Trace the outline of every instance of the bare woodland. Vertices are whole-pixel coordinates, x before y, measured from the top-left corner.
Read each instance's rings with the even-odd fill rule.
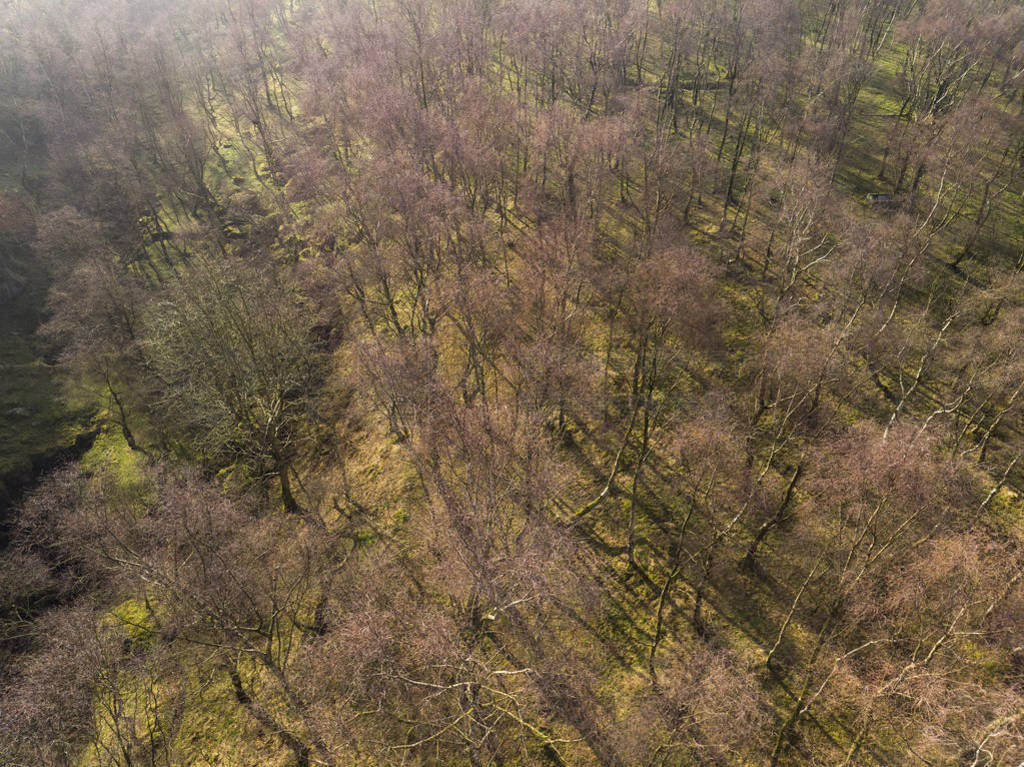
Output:
[[[7,171],[0,224],[50,275],[40,333],[68,395],[94,402],[97,442],[86,455],[42,476],[6,519],[0,563],[0,763],[12,765],[703,765],[940,765],[1020,767],[1024,754],[1024,4],[1003,0],[12,0],[0,5],[0,150]],[[16,289],[20,265],[0,258],[0,298]]]

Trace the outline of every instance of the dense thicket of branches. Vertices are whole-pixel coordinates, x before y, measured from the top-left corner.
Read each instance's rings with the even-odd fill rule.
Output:
[[[929,765],[1016,766],[1024,756],[1024,230],[1024,7],[1013,0],[208,0],[39,0],[0,8],[0,136],[36,209],[35,253],[53,275],[44,334],[62,349],[68,383],[100,400],[105,435],[88,459],[48,477],[20,508],[0,572],[0,761],[6,764]]]

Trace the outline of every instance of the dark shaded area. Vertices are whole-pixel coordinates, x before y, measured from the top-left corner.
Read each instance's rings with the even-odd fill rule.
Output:
[[[65,403],[55,365],[47,360],[48,350],[35,334],[43,319],[43,306],[49,281],[43,269],[34,261],[29,244],[8,233],[0,232],[0,261],[6,268],[5,296],[0,302],[0,524],[4,524],[11,509],[20,497],[40,476],[66,461],[78,459],[91,445],[97,432],[86,429],[92,413],[88,407],[71,408]],[[0,527],[0,548],[6,541],[6,535]]]

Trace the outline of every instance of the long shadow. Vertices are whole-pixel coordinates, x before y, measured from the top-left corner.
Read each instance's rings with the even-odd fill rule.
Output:
[[[55,365],[46,360],[46,349],[35,334],[44,317],[43,308],[49,283],[44,271],[34,260],[28,244],[0,231],[0,264],[5,265],[4,297],[0,299],[0,549],[6,546],[10,513],[23,495],[40,476],[62,463],[80,456],[89,448],[95,435],[88,427],[92,414],[90,407],[70,408],[64,400]]]

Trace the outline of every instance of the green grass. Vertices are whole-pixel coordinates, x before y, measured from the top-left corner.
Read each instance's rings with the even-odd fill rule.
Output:
[[[127,639],[135,648],[142,648],[150,645],[154,638],[155,619],[152,612],[145,602],[135,599],[129,599],[114,607],[110,612],[110,616],[116,626],[123,628]]]
[[[112,486],[125,491],[140,491],[143,495],[151,484],[151,479],[145,469],[145,460],[140,453],[130,449],[119,432],[115,430],[104,430],[97,437],[92,446],[82,457],[79,465],[84,472],[111,482]]]

